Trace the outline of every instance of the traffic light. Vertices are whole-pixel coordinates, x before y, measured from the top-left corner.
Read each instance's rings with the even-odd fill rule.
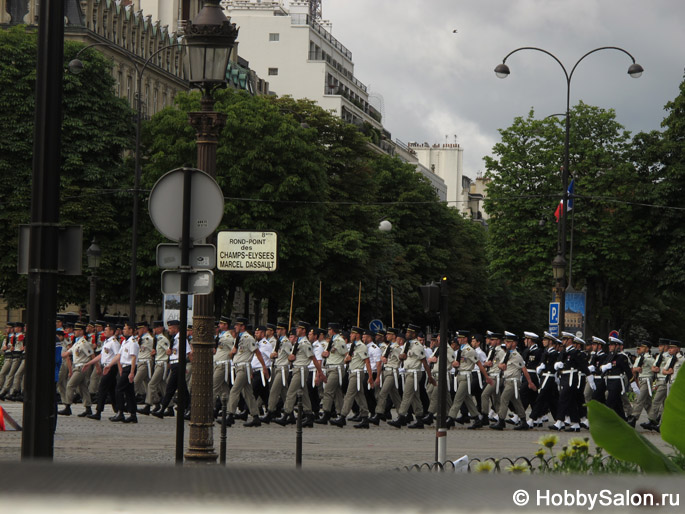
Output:
[[[419,287],[421,293],[424,312],[438,312],[440,307],[440,287],[437,283],[433,282]]]

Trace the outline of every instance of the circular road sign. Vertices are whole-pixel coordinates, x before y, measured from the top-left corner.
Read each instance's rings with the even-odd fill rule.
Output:
[[[168,172],[160,178],[152,188],[149,199],[149,211],[151,219],[155,227],[159,232],[170,240],[180,242],[182,235],[183,194],[184,174],[187,171],[191,173],[190,230],[190,241],[199,241],[211,235],[218,227],[223,217],[224,211],[224,199],[222,190],[214,179],[206,173],[200,170],[192,168],[180,168]]]

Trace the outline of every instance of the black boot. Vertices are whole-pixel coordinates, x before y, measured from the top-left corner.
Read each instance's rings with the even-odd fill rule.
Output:
[[[252,420],[243,424],[244,427],[257,427],[261,426],[261,422],[259,417],[257,416],[253,416]]]
[[[424,428],[424,424],[421,417],[417,416],[416,421],[413,423],[408,425],[407,428],[412,429],[422,429]]]
[[[465,415],[467,416],[461,416],[455,419],[454,421],[462,425],[470,422],[470,420],[469,416]]]
[[[455,419],[449,416],[448,415],[445,419],[445,428],[449,429],[455,426]]]
[[[407,420],[407,416],[405,415],[398,415],[398,418],[388,421],[387,424],[394,427],[399,428],[400,428],[405,425],[406,425]]]
[[[368,418],[369,423],[371,423],[375,425],[375,426],[379,426],[380,422],[380,418],[378,414],[374,414],[374,415]]]
[[[514,427],[514,430],[521,431],[529,430],[531,428],[528,424],[525,419],[521,419],[519,423]]]
[[[472,425],[466,428],[469,429],[479,429],[483,427],[484,426],[483,417],[481,416],[477,416]]]
[[[190,420],[191,418],[191,412],[189,408],[184,412],[184,419],[186,420]]]
[[[87,415],[86,417],[89,419],[100,420],[101,418],[101,413],[98,411],[95,412],[97,413]]]
[[[165,415],[165,409],[160,406],[160,408],[155,410],[151,412],[151,416],[152,415],[161,419],[163,419]]]
[[[77,416],[83,418],[89,416],[87,415],[92,415],[92,411],[90,406],[87,406],[84,411]]]
[[[154,414],[161,411],[162,409],[161,404],[156,404],[154,409],[151,412],[151,414]]]
[[[302,423],[302,427],[305,428],[313,428],[314,426],[315,417],[314,413],[310,412],[311,413],[305,413],[303,416]]]
[[[345,426],[346,425],[346,421],[345,417],[339,415],[339,416],[334,419],[331,419],[330,422],[331,425],[337,426],[341,428]]]
[[[636,423],[637,419],[635,416],[629,416],[626,421],[631,427],[635,428]]]
[[[240,420],[247,421],[248,417],[248,412],[246,411],[241,411],[234,415],[235,420]]]
[[[421,419],[422,423],[426,425],[430,425],[433,424],[434,420],[434,414],[432,413],[428,413]]]
[[[114,416],[109,418],[111,422],[122,422],[126,419],[123,413],[118,413],[118,414]]]
[[[168,407],[164,412],[164,416],[169,417],[173,417],[175,414],[173,407]]]
[[[331,413],[328,411],[324,411],[320,418],[314,419],[314,423],[322,425],[326,425],[331,418]]]
[[[145,415],[150,415],[151,413],[151,406],[147,404],[142,408],[138,408],[137,411],[139,413]]]
[[[359,414],[354,414],[356,415],[352,416],[346,420],[357,422],[361,421],[362,418],[361,417]]]
[[[356,429],[369,429],[369,418],[367,417],[362,417],[361,421],[357,424],[352,426]]]
[[[500,420],[490,426],[489,428],[495,430],[500,430],[498,431],[504,430],[505,426],[505,422],[501,419]]]
[[[290,424],[294,424],[296,421],[293,413],[286,414],[285,412],[284,412],[281,417],[272,420],[273,422],[278,424],[282,426],[285,426]]]
[[[269,424],[272,419],[274,419],[274,413],[270,411],[267,410],[266,414],[263,416],[262,416],[259,418],[262,423]]]
[[[131,414],[129,417],[124,419],[123,422],[128,424],[131,423],[137,423],[137,418],[136,414]]]
[[[72,412],[70,406],[71,405],[65,405],[63,409],[59,411],[58,412],[59,415],[63,415],[68,416],[72,414]]]

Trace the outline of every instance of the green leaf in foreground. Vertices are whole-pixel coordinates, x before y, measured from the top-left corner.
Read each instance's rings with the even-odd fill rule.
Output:
[[[672,385],[665,402],[660,430],[662,439],[676,447],[681,453],[685,454],[685,432],[683,428],[685,425],[685,376],[679,372],[675,380]]]
[[[679,473],[683,472],[671,460],[643,436],[630,426],[611,409],[595,400],[588,402],[588,416],[590,424],[590,432],[595,443],[617,459],[636,463],[645,473]]]

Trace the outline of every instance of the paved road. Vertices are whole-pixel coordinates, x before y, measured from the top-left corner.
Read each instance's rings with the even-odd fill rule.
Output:
[[[60,416],[55,441],[55,461],[121,464],[173,464],[175,452],[175,419],[140,416],[138,425],[125,425],[106,420],[111,415],[107,406],[107,415],[101,422],[73,416],[68,417]],[[381,422],[380,427],[372,427],[368,430],[354,430],[349,423],[344,429],[331,426],[317,426],[303,431],[303,467],[308,468],[348,468],[386,470],[434,460],[435,450],[435,430],[430,428],[422,430],[396,429]],[[228,430],[227,461],[229,465],[250,466],[274,465],[288,467],[295,465],[295,426],[262,425],[258,428],[244,428],[239,422]],[[448,431],[447,454],[452,461],[466,454],[469,458],[532,456],[539,447],[537,440],[549,431],[540,429],[520,432],[509,429],[502,432],[485,429],[474,431],[459,427]],[[21,432],[2,432],[0,436],[0,461],[20,460]],[[22,404],[3,401],[2,406],[21,424]],[[645,433],[646,437],[660,448],[668,452],[669,448],[657,434]],[[579,434],[560,434],[559,451],[565,441],[575,436],[589,437],[589,433],[584,431]],[[217,424],[214,432],[215,450],[219,451],[220,428]],[[73,408],[76,415],[83,411],[80,405]],[[189,427],[186,422],[186,441]]]

